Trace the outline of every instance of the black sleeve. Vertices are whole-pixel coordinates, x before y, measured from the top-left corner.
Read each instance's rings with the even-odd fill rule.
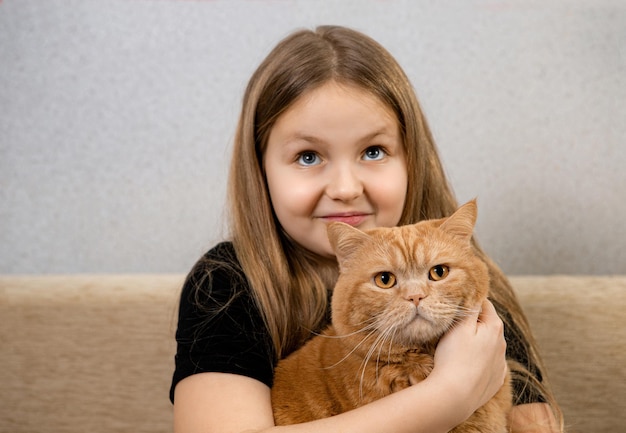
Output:
[[[236,258],[232,244],[223,242],[211,250],[198,262],[187,278],[182,290],[179,309],[178,326],[176,334],[177,348],[175,359],[175,369],[170,390],[170,400],[174,402],[174,389],[181,380],[193,374],[204,372],[218,372],[240,374],[256,379],[271,387],[272,383],[275,358],[272,344],[261,316]]]
[[[540,382],[542,381],[542,374],[537,365],[530,359],[528,343],[517,326],[513,322],[509,312],[501,306],[492,301],[498,313],[505,323],[505,329],[504,333],[507,344],[506,355],[507,359],[515,360],[522,365]],[[546,402],[545,398],[532,386],[528,382],[528,380],[517,373],[513,372],[512,377],[513,399],[514,405],[518,405],[538,402],[542,403]]]

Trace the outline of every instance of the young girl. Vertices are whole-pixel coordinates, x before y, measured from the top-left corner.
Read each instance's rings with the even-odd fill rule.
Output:
[[[293,351],[328,321],[329,300],[338,269],[325,232],[328,221],[343,221],[363,229],[407,224],[451,214],[458,207],[443,172],[431,134],[408,79],[389,52],[367,36],[345,28],[325,26],[312,31],[298,31],[280,42],[254,73],[246,90],[236,136],[229,182],[229,198],[232,240],[218,245],[201,258],[187,278],[181,297],[177,337],[178,347],[170,397],[174,403],[175,432],[253,432],[274,430],[270,394],[276,361]],[[496,265],[481,253],[491,270],[490,299],[478,313],[450,331],[438,344],[433,372],[426,380],[368,405],[334,417],[298,425],[280,427],[283,431],[318,432],[446,432],[460,423],[493,396],[503,383],[506,367],[505,355],[514,362],[515,406],[511,415],[512,431],[560,432],[560,411],[542,375],[542,366],[526,321],[510,285]]]

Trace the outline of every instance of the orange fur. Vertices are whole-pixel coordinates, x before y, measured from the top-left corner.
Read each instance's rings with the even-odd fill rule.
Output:
[[[390,228],[377,228],[364,232],[343,223],[330,223],[328,233],[340,266],[340,275],[334,290],[332,302],[332,323],[319,335],[312,338],[301,348],[279,362],[272,391],[272,402],[277,425],[292,424],[332,416],[368,403],[423,380],[433,368],[433,354],[439,338],[467,314],[468,310],[487,297],[489,282],[487,266],[475,254],[470,242],[476,218],[476,203],[472,201],[460,208],[449,218],[425,221],[413,225]],[[508,380],[497,395],[464,423],[454,429],[454,433],[503,433],[507,431],[506,421],[511,405],[510,385]],[[443,279],[435,282],[428,274],[436,265],[445,265],[449,270]],[[390,273],[395,277],[395,284],[389,288],[378,287],[376,277],[385,273],[380,281],[389,283]]]

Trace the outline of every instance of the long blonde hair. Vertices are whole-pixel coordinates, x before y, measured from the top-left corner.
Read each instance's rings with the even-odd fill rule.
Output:
[[[457,207],[457,202],[446,179],[432,135],[409,80],[394,58],[379,43],[359,32],[339,26],[323,26],[313,30],[297,31],[279,42],[253,74],[246,89],[236,134],[229,181],[229,201],[233,244],[244,273],[248,279],[274,344],[277,356],[282,357],[294,350],[327,319],[329,292],[337,276],[336,265],[314,256],[291,240],[278,223],[271,204],[262,165],[262,159],[271,129],[279,116],[304,93],[330,80],[356,85],[374,94],[395,112],[400,126],[408,168],[408,189],[400,225],[450,215]],[[502,318],[520,332],[522,341],[528,342],[529,365],[535,364],[545,372],[525,316],[507,279],[494,263],[476,246],[477,250],[488,264],[492,281],[489,295],[495,304],[509,313]],[[558,407],[546,382],[538,382],[523,364],[514,366],[516,374],[525,378],[528,385],[546,398],[561,419]]]

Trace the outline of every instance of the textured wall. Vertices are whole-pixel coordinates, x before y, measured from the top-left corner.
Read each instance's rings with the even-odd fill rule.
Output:
[[[460,202],[478,195],[480,210],[478,234],[483,246],[509,274],[581,273],[594,274],[626,274],[626,142],[626,7],[622,1],[286,1],[216,1],[118,0],[114,1],[0,0],[0,273],[149,272],[186,272],[200,254],[224,235],[223,202],[230,147],[242,93],[249,75],[271,47],[291,30],[323,23],[345,24],[366,32],[384,44],[407,70],[435,133],[447,169]]]

